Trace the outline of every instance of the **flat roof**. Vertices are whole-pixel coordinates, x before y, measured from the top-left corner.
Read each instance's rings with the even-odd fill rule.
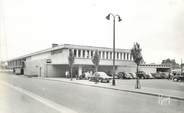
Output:
[[[79,49],[83,49],[94,50],[98,50],[100,49],[102,51],[112,51],[112,48],[104,47],[99,47],[91,46],[81,45],[67,44],[63,44],[61,45],[57,45],[59,46],[49,48],[35,52],[28,54],[18,57],[8,60],[6,61],[19,60],[17,59],[22,59],[32,56],[44,53],[53,51],[54,50],[62,49],[67,48],[76,49],[74,48]],[[119,52],[130,52],[130,49],[122,49],[116,48],[116,51]]]

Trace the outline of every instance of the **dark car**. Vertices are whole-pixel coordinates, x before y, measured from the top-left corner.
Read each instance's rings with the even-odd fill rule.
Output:
[[[129,73],[132,77],[134,80],[136,78],[136,74],[134,73]]]
[[[123,72],[119,72],[118,74],[119,78],[124,79],[131,79],[132,77],[129,73]]]
[[[121,77],[117,74],[115,74],[114,77],[116,79],[120,79]],[[111,73],[107,73],[107,75],[113,78],[113,74]]]
[[[90,76],[90,81],[99,82],[104,82],[109,83],[112,78],[113,77],[108,76],[105,72],[95,72],[92,76],[91,78]]]
[[[162,78],[159,73],[151,73],[152,76],[156,79],[161,79]]]
[[[162,72],[160,73],[159,73],[161,78],[164,79],[168,79],[169,75],[169,74]]]
[[[184,81],[184,76],[180,75],[176,75],[171,79],[174,81],[179,82]]]
[[[139,71],[138,73],[138,77],[142,79],[148,79],[148,77],[144,71]]]

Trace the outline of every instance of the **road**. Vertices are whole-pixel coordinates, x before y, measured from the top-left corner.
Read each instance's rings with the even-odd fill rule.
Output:
[[[0,113],[60,113],[57,110],[53,109],[38,101],[12,88],[4,84],[0,83]]]
[[[39,96],[52,101],[59,105],[63,106],[79,113],[156,113],[154,112],[163,113],[184,113],[184,101],[175,100],[171,99],[165,99],[154,96],[145,95],[126,92],[94,87],[87,86],[74,84],[63,82],[52,81],[34,78],[30,78],[8,74],[4,74],[0,73],[0,81],[8,83],[13,85],[13,86],[21,88],[31,92]],[[28,96],[23,96],[27,100],[31,101],[31,104],[26,104],[27,102],[21,99],[23,94],[20,94],[20,92],[16,92],[11,88],[7,86],[2,86],[0,87],[6,89],[10,90],[7,95],[14,95],[7,99],[12,101],[8,101],[10,106],[17,106],[11,109],[13,109],[17,107],[21,110],[13,112],[11,113],[27,113],[26,110],[29,111],[30,109],[35,113],[41,113],[48,110],[48,113],[53,113],[58,112],[47,106],[42,103],[36,101],[36,100],[32,99]],[[17,95],[16,99],[12,98]],[[7,97],[6,96],[0,98]],[[21,111],[23,112],[18,112]]]

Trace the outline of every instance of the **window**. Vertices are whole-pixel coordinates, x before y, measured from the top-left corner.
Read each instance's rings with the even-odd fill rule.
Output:
[[[112,59],[112,52],[110,52],[110,59]]]
[[[87,58],[89,58],[89,50],[87,50]]]
[[[81,50],[78,50],[78,57],[81,57]]]
[[[99,51],[99,56],[101,59],[101,51]]]
[[[127,60],[129,60],[129,53],[127,53]]]
[[[117,59],[119,59],[119,52],[117,52]]]
[[[83,50],[83,58],[85,58],[85,50]]]
[[[74,57],[76,57],[76,49],[74,49]]]
[[[120,53],[120,59],[122,59],[122,53]]]
[[[124,60],[126,60],[126,53],[124,53]]]
[[[106,52],[106,59],[108,59],[108,52]]]
[[[102,59],[106,58],[105,57],[105,52],[103,50],[102,55]]]
[[[91,57],[93,57],[93,51],[91,51]]]

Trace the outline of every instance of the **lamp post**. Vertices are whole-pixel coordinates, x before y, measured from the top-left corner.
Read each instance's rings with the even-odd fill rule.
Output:
[[[118,18],[118,22],[122,21],[122,20],[119,15],[115,15],[111,13],[109,13],[106,17],[107,20],[110,20],[110,16],[114,17],[113,18],[113,76],[112,85],[115,86],[115,24],[116,16]]]

